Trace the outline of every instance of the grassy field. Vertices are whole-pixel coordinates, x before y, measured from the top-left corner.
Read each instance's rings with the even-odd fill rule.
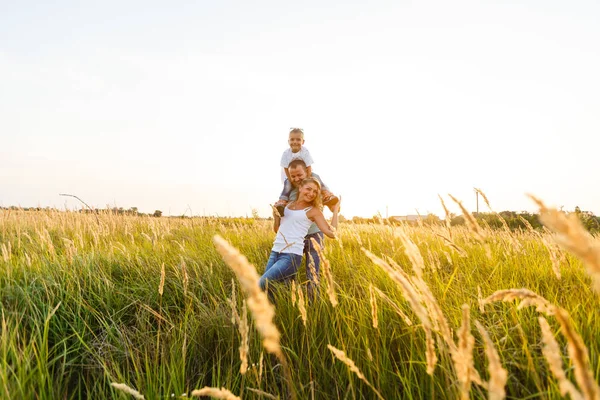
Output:
[[[548,232],[513,232],[461,227],[394,227],[386,225],[340,225],[338,241],[326,240],[325,255],[330,264],[331,278],[322,277],[320,294],[308,303],[304,269],[293,285],[277,285],[274,323],[279,333],[280,355],[264,350],[261,334],[266,328],[255,321],[256,303],[245,313],[245,287],[214,246],[214,235],[220,235],[262,273],[274,238],[269,222],[250,219],[184,219],[80,214],[71,212],[32,212],[0,210],[0,300],[1,320],[0,353],[0,399],[134,398],[110,383],[123,383],[150,399],[190,396],[193,390],[205,387],[225,388],[241,398],[356,399],[384,398],[388,399],[475,398],[510,398],[561,398],[561,389],[544,356],[544,346],[562,362],[566,377],[561,386],[575,397],[595,398],[600,371],[600,299],[581,261],[556,246]],[[518,307],[520,301],[483,301],[497,291],[510,288],[531,290],[559,308],[527,295],[526,303],[538,304],[542,314],[533,307]],[[544,315],[553,333],[544,337],[539,317]],[[241,373],[240,347],[247,356],[247,370]],[[494,347],[483,343],[486,331]],[[557,349],[548,337],[556,338]]]

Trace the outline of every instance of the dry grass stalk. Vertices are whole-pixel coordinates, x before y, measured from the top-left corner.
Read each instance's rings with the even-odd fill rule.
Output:
[[[482,287],[478,286],[478,304],[480,313],[485,313],[485,306],[484,308],[485,302],[484,304],[481,288]]]
[[[446,206],[444,201],[442,197],[438,194],[441,203],[445,213],[445,224],[448,234],[449,237],[452,238],[451,223],[451,218],[452,220],[451,214]]]
[[[205,396],[209,396],[217,399],[228,400],[241,400],[241,398],[235,395],[231,392],[224,388],[220,388],[206,387],[192,391],[191,396],[194,397]]]
[[[306,304],[302,288],[299,284],[297,287],[298,300],[297,298],[298,307],[304,326],[306,326],[307,320],[307,313]]]
[[[472,381],[471,376],[471,370],[474,369],[473,362],[473,350],[475,341],[470,331],[470,317],[468,305],[464,304],[462,307],[462,323],[457,333],[458,335],[458,346],[457,351],[452,353],[454,363],[457,377],[460,384],[461,399],[469,399],[469,395]]]
[[[508,372],[502,366],[499,355],[488,333],[480,322],[475,320],[475,324],[485,343],[485,350],[488,360],[488,369],[490,377],[487,384],[488,392],[488,398],[491,400],[499,400],[504,399],[506,395],[505,390],[506,382],[507,384]]]
[[[405,298],[425,328],[432,329],[432,324],[428,314],[427,310],[421,302],[421,297],[412,284],[406,277],[391,266],[385,261],[364,248],[362,248],[363,252],[377,265],[384,269],[388,274],[400,287]]]
[[[375,393],[380,399],[384,399],[381,395],[372,385],[366,378],[351,359],[345,354],[345,352],[336,348],[330,344],[328,344],[327,347],[335,356],[337,358],[350,368],[349,369],[357,375],[357,377],[367,384]]]
[[[542,241],[542,242],[548,251],[549,253],[552,265],[552,269],[556,277],[560,280],[561,278],[560,263],[560,259],[558,255],[556,247],[551,243],[544,237],[543,236]]]
[[[240,319],[240,323],[238,327],[241,339],[241,343],[239,349],[241,363],[240,368],[240,372],[243,376],[247,372],[248,366],[249,340],[249,326],[247,314],[247,310],[246,301],[244,300],[242,304],[242,315]]]
[[[131,395],[137,400],[144,400],[145,398],[141,393],[125,384],[119,383],[113,383],[115,382],[111,383],[111,386],[118,390]]]
[[[213,239],[217,249],[226,262],[236,275],[247,298],[247,304],[251,311],[257,328],[263,339],[263,347],[270,353],[275,355],[282,365],[288,388],[290,397],[294,400],[296,398],[294,389],[291,383],[291,376],[287,361],[281,349],[280,342],[280,333],[273,321],[275,310],[268,300],[266,293],[261,290],[259,284],[259,277],[254,266],[234,247],[230,245],[227,241],[218,235],[215,235]]]
[[[555,239],[558,244],[575,255],[582,260],[587,269],[587,273],[591,276],[594,283],[594,289],[600,293],[600,246],[585,228],[575,213],[568,215],[553,208],[549,208],[539,199],[532,195],[528,196],[537,204],[540,209],[540,219],[543,224],[555,233]]]
[[[370,300],[372,319],[372,324],[373,328],[377,329],[378,327],[377,308],[377,304],[376,299],[374,293],[374,289],[372,284],[370,284],[369,287]]]
[[[166,274],[165,269],[165,265],[163,261],[161,268],[160,283],[159,282],[158,292],[160,296],[162,296],[164,292],[165,274]]]
[[[232,314],[231,319],[232,325],[235,325],[240,323],[240,319],[239,315],[237,311],[237,302],[236,297],[235,282],[233,278],[232,279],[232,292],[231,299],[228,300],[230,304],[232,310]]]
[[[5,243],[2,243],[1,250],[2,248],[2,255],[5,262],[8,263],[10,260],[10,252],[9,252],[7,247],[6,247]]]
[[[433,337],[432,332],[430,329],[425,328],[426,338],[426,348],[427,374],[433,376],[437,361],[437,357],[435,349],[435,341]]]
[[[188,287],[189,283],[189,278],[188,276],[186,264],[182,256],[181,258],[181,266],[183,277],[183,282],[184,296],[187,296]]]
[[[309,268],[311,275],[310,279],[316,287],[319,283],[319,277],[316,271],[315,262],[313,257],[311,253],[309,251],[308,255],[309,261]]]
[[[600,388],[594,378],[594,374],[591,368],[587,349],[580,336],[571,322],[569,314],[563,308],[556,307],[555,317],[561,326],[563,334],[567,340],[568,346],[567,345],[568,352],[575,368],[574,369],[575,378],[582,392],[585,399],[589,399],[600,400]]]
[[[408,326],[412,326],[413,324],[409,317],[386,295],[380,290],[378,288],[374,287],[373,286],[373,290],[384,300],[390,305],[393,309],[404,321]]]
[[[484,239],[485,239],[485,235],[482,229],[475,218],[464,206],[461,201],[460,201],[451,195],[449,193],[448,195],[460,208],[465,219],[466,224],[468,228],[474,235],[477,240],[483,243]]]
[[[292,280],[291,285],[291,295],[292,305],[295,306],[297,301],[297,296],[296,292],[297,292],[295,280]]]
[[[542,334],[542,340],[544,344],[542,351],[545,358],[548,363],[550,370],[558,382],[560,391],[562,396],[569,394],[572,400],[583,400],[583,395],[578,391],[573,383],[567,379],[565,371],[564,372],[560,348],[554,336],[546,319],[542,315],[538,318]]]
[[[439,237],[440,237],[444,240],[444,244],[451,249],[457,252],[460,256],[464,258],[468,257],[468,253],[463,249],[457,245],[449,238],[444,236],[444,235],[437,233],[434,234]]]
[[[408,257],[412,265],[414,270],[417,277],[422,278],[423,270],[425,266],[423,258],[418,248],[412,240],[408,236],[405,231],[401,230],[396,230],[395,235],[400,238],[401,241],[405,248],[405,253]]]
[[[246,390],[250,391],[262,397],[264,397],[270,399],[276,400],[279,398],[273,395],[257,389],[247,387]]]
[[[322,248],[314,238],[310,238],[311,241],[314,247],[317,251],[321,262],[321,269],[327,283],[327,293],[330,301],[334,308],[338,305],[337,295],[335,289],[335,284],[331,270],[329,262],[325,256]]]
[[[522,300],[517,309],[529,306],[535,306],[538,312],[544,313],[548,315],[553,315],[555,310],[555,306],[543,297],[527,289],[507,289],[494,292],[494,293],[483,300],[483,305],[498,301],[503,301],[507,302],[517,299]]]
[[[266,295],[259,287],[259,277],[254,266],[236,249],[220,236],[215,236],[214,241],[217,249],[222,256],[235,273],[247,297],[247,304],[251,311],[257,327],[263,338],[263,345],[268,352],[277,355],[283,355],[279,344],[280,334],[273,322],[273,318],[275,314],[274,307],[270,304]]]

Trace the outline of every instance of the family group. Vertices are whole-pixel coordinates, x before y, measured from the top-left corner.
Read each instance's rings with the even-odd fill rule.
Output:
[[[307,292],[310,299],[316,291],[320,267],[320,259],[315,245],[323,247],[324,234],[335,240],[340,202],[339,198],[333,194],[317,174],[312,172],[313,159],[304,144],[304,131],[299,128],[290,128],[288,142],[289,148],[285,150],[281,158],[282,176],[284,187],[279,199],[274,205],[273,209],[275,240],[264,272],[259,281],[261,287],[264,291],[270,283],[290,280],[295,276],[305,255],[306,274],[308,282]],[[323,204],[333,212],[331,224],[327,222],[322,211]]]

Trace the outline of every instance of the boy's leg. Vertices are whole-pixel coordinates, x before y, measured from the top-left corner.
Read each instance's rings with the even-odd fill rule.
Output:
[[[316,232],[316,233],[305,236],[305,245],[304,250],[306,270],[306,275],[308,280],[307,289],[307,297],[311,302],[318,293],[319,289],[320,258],[314,245],[310,239],[312,238],[317,242],[319,246],[323,247],[324,234],[321,232]]]

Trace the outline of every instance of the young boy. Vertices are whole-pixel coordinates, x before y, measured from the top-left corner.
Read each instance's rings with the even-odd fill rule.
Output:
[[[279,201],[274,204],[281,216],[284,215],[285,206],[289,200],[289,195],[293,188],[288,168],[291,161],[298,159],[303,160],[307,167],[306,171],[308,176],[312,176],[312,168],[313,160],[308,149],[303,146],[304,142],[304,136],[302,128],[291,128],[289,134],[288,143],[290,147],[283,152],[280,164],[282,168],[282,179],[284,186],[282,193],[280,194]],[[323,200],[323,204],[327,206],[331,211],[333,206],[339,202],[338,198],[330,192],[328,187],[321,181],[322,188],[321,193]]]

